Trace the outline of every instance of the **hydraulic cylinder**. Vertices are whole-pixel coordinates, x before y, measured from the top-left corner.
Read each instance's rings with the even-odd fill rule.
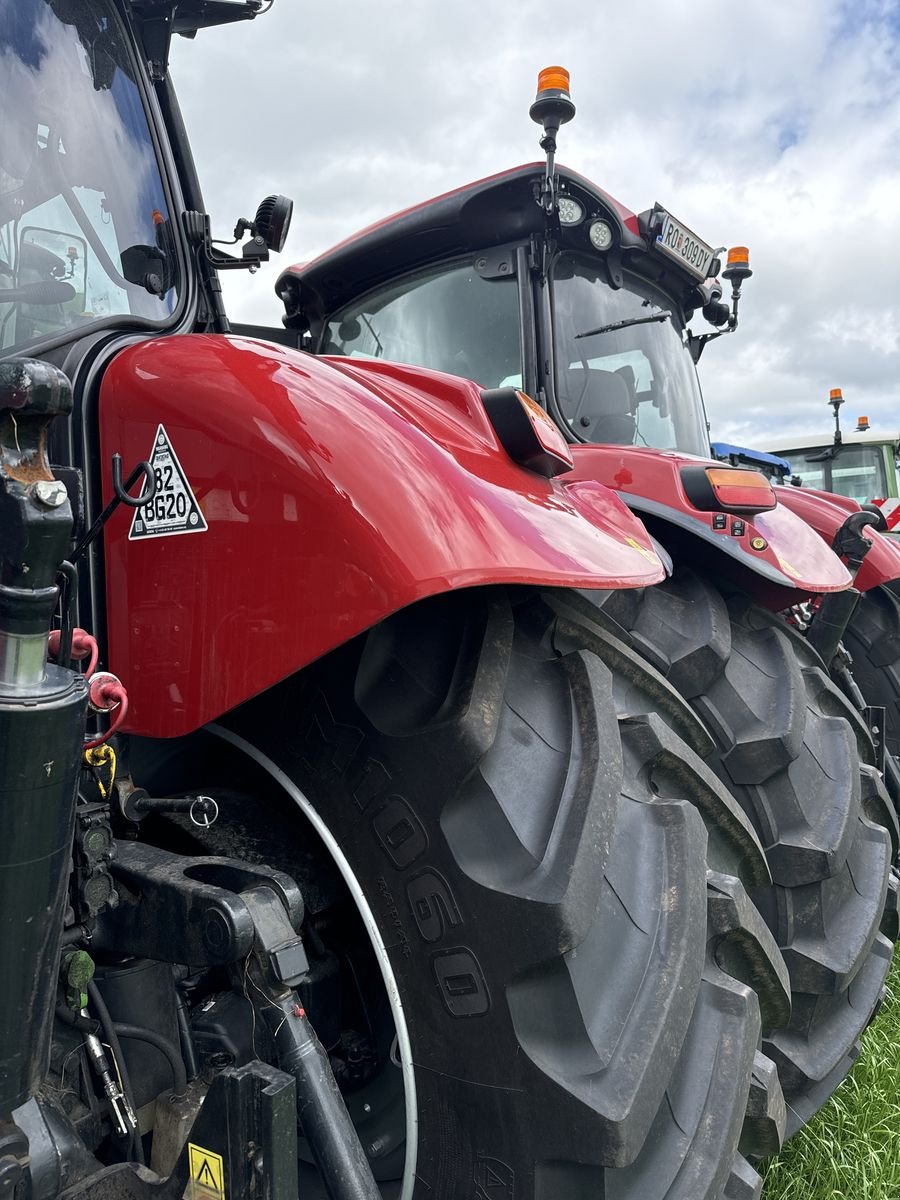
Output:
[[[58,596],[57,577],[71,538],[73,518],[66,488],[53,478],[46,455],[48,428],[54,417],[71,412],[72,394],[66,376],[46,363],[20,359],[0,363],[0,832],[0,1115],[8,1113],[33,1096],[47,1071],[72,841],[78,776],[82,755],[88,689],[82,676],[47,663],[47,643]]]

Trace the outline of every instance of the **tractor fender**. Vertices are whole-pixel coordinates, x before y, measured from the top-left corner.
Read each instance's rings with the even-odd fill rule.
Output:
[[[688,558],[706,570],[730,577],[756,602],[778,611],[810,596],[845,589],[852,580],[841,561],[804,520],[788,506],[780,503],[774,509],[749,515],[737,512],[721,514],[696,509],[687,495],[680,474],[682,467],[718,466],[722,464],[675,452],[626,446],[601,446],[574,447],[575,467],[573,476],[598,480],[615,489],[630,508],[647,522],[650,530],[678,560]],[[774,489],[779,500],[787,489]]]
[[[802,519],[830,546],[837,531],[851,513],[860,511],[861,507],[855,500],[814,489],[785,486],[776,489],[780,505],[789,509]],[[872,543],[854,580],[854,586],[862,592],[900,580],[900,546],[896,538],[885,535],[870,527],[864,531],[864,536]]]
[[[414,602],[450,590],[492,583],[610,589],[650,585],[666,575],[646,529],[611,490],[592,480],[543,477],[512,462],[491,426],[477,385],[433,372],[388,363],[322,359],[247,337],[196,334],[147,340],[124,350],[110,363],[101,382],[99,404],[104,500],[112,496],[111,458],[120,453],[126,476],[140,460],[150,460],[162,486],[146,513],[120,506],[105,526],[108,662],[129,688],[128,732],[169,738],[193,731]]]

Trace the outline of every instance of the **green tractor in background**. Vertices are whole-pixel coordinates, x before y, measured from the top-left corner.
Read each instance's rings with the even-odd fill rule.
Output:
[[[800,435],[766,440],[764,449],[788,459],[794,475],[803,486],[848,497],[863,505],[874,504],[883,512],[889,534],[900,534],[900,488],[897,483],[900,448],[900,432],[878,433],[872,430],[867,416],[858,417],[855,431],[848,433],[841,431],[839,409],[844,402],[841,388],[831,389],[829,401],[834,410],[835,429],[831,442],[826,442],[818,435]]]

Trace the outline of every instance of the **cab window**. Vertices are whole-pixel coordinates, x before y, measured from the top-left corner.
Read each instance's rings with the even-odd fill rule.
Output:
[[[178,276],[167,203],[149,127],[122,29],[110,0],[68,0],[65,5],[44,0],[0,0],[0,275],[0,350],[9,353],[69,330],[124,316],[159,323],[172,313],[177,303]]]
[[[709,445],[700,387],[675,305],[666,295],[628,273],[623,288],[611,288],[601,263],[564,253],[554,263],[552,287],[557,400],[563,416],[575,434],[587,441],[675,449],[708,457]]]
[[[881,446],[844,444],[834,457],[816,461],[808,461],[807,456],[814,456],[822,452],[822,448],[810,447],[790,452],[789,457],[795,474],[799,476],[804,486],[833,492],[856,500],[861,503],[889,495]]]
[[[479,275],[472,264],[456,264],[413,275],[380,289],[338,311],[328,323],[320,349],[322,353],[382,359],[434,369],[473,380],[484,387],[521,386],[522,370],[518,296],[515,278],[486,279]]]

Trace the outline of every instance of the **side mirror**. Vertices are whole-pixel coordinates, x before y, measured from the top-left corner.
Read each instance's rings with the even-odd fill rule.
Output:
[[[152,294],[162,298],[172,285],[167,258],[163,251],[154,246],[137,244],[126,248],[120,253],[122,274],[128,282],[143,287]]]

